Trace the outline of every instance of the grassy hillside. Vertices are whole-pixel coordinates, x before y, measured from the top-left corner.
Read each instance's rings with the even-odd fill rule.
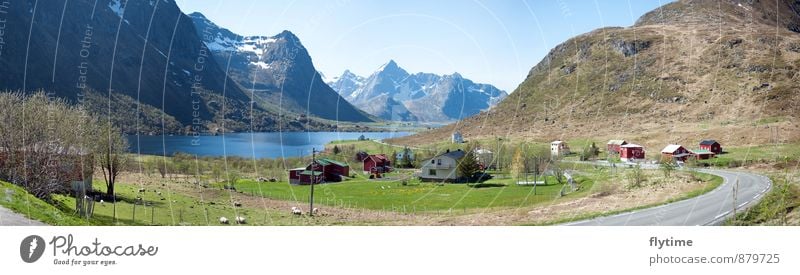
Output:
[[[573,38],[552,49],[512,94],[493,109],[451,125],[414,136],[393,140],[402,144],[419,144],[448,138],[453,131],[461,131],[467,139],[499,136],[543,140],[589,137],[602,139],[623,138],[640,143],[662,146],[671,142],[693,144],[703,138],[713,138],[730,145],[751,145],[775,141],[788,142],[800,140],[800,126],[797,119],[800,112],[800,73],[800,37],[790,22],[800,23],[797,5],[795,1],[780,1],[777,12],[775,5],[749,4],[738,1],[691,1],[685,0],[667,5],[647,14],[635,26],[624,28],[602,28]]]
[[[6,197],[0,198],[0,205],[13,211],[21,214],[30,219],[37,220],[52,225],[89,225],[94,223],[79,218],[78,216],[62,211],[58,208],[29,194],[21,187],[6,182],[0,181],[0,189]]]

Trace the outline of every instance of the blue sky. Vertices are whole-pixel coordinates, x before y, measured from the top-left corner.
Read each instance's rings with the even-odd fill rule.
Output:
[[[522,82],[530,69],[540,61],[550,49],[573,36],[606,26],[631,26],[639,16],[671,1],[662,0],[436,0],[387,1],[383,0],[336,0],[324,1],[301,0],[176,0],[185,13],[200,11],[217,24],[242,35],[274,35],[283,30],[289,30],[296,34],[309,51],[317,69],[328,77],[339,76],[346,68],[365,77],[391,59],[411,73],[420,72],[447,74],[458,72],[476,82],[488,83],[510,92]]]

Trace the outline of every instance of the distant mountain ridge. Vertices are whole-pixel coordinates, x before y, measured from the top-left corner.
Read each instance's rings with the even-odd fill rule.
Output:
[[[265,108],[277,111],[290,112],[323,118],[331,121],[370,122],[376,120],[352,105],[327,85],[314,67],[312,60],[307,50],[296,36],[289,31],[284,31],[274,36],[241,36],[215,24],[202,14],[196,12],[189,15],[197,27],[197,31],[214,55],[217,62],[224,65],[230,77],[252,95],[254,100]]]
[[[411,74],[399,66],[394,60],[390,60],[368,77],[362,77],[354,74],[348,70],[339,77],[331,80],[328,84],[347,100],[363,110],[382,119],[400,121],[439,122],[453,121],[474,115],[490,108],[507,96],[506,92],[488,84],[475,83],[457,73],[442,76],[429,73],[419,73]]]

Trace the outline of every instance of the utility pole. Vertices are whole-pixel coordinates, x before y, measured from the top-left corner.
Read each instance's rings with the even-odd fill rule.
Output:
[[[311,173],[311,183],[310,196],[310,200],[309,215],[313,217],[314,190],[314,188],[316,176],[315,173],[316,173],[315,168],[316,163],[315,160],[315,156],[316,152],[315,148],[312,148],[312,161],[311,168],[312,166]]]

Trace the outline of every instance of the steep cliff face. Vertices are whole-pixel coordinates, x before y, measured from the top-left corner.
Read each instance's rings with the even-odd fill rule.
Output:
[[[515,136],[546,140],[553,138],[578,137],[636,137],[653,143],[691,141],[702,136],[715,135],[731,143],[756,143],[771,139],[768,131],[752,131],[754,125],[779,127],[784,129],[781,140],[798,139],[797,119],[800,114],[800,36],[794,27],[798,22],[798,1],[758,1],[687,1],[668,4],[642,16],[634,26],[626,28],[602,28],[573,38],[555,47],[529,74],[516,90],[492,110],[443,128],[405,139],[408,143],[447,137],[453,130],[460,130],[466,137]],[[760,125],[770,120],[776,125]]]
[[[156,107],[185,124],[189,124],[196,117],[205,121],[213,120],[214,115],[205,104],[197,104],[198,110],[193,110],[192,102],[200,97],[192,97],[193,85],[208,93],[219,94],[234,100],[246,101],[248,97],[235,85],[225,85],[226,75],[213,60],[206,59],[202,70],[193,69],[205,52],[203,42],[197,35],[191,19],[184,15],[173,1],[125,1],[115,0],[79,1],[15,1],[10,4],[6,27],[5,39],[8,43],[0,60],[0,80],[4,89],[14,90],[23,89],[30,91],[41,89],[54,92],[58,96],[75,100],[84,87],[103,92],[119,93],[138,100],[143,104]]]
[[[274,36],[241,36],[215,24],[200,13],[194,13],[190,15],[197,26],[197,30],[212,51],[218,63],[224,64],[231,78],[253,96],[253,99],[267,109],[304,114],[333,121],[366,122],[374,121],[374,119],[349,103],[324,82],[314,66],[311,56],[298,37],[289,31],[284,31]]]

